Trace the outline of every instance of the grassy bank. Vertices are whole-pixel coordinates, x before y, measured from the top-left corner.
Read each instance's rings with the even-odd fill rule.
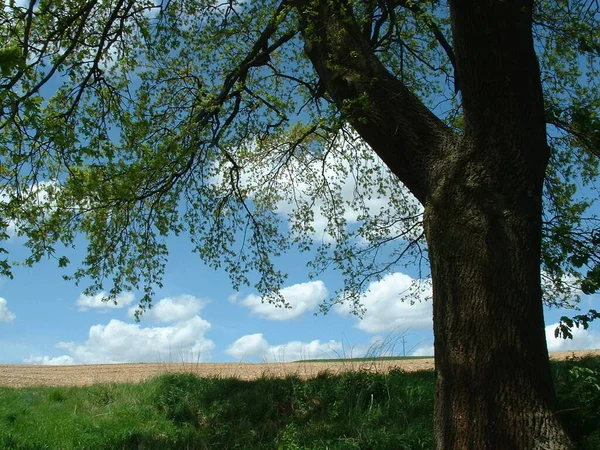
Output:
[[[305,382],[293,377],[282,379],[265,378],[250,382],[233,379],[201,379],[191,375],[166,375],[139,384],[119,385],[98,385],[75,388],[0,388],[0,448],[13,450],[126,449],[315,449],[429,449],[433,447],[432,420],[434,372],[405,373],[397,371],[386,375],[362,372],[320,376]],[[560,414],[580,449],[597,450],[600,446],[600,357],[553,363],[552,367],[558,393]]]

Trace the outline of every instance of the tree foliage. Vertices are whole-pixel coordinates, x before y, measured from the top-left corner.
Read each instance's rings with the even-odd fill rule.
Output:
[[[11,2],[0,13],[0,145],[1,239],[9,239],[12,232],[24,237],[30,252],[25,265],[53,256],[59,266],[69,266],[68,251],[80,234],[89,240],[86,258],[70,275],[76,280],[90,282],[88,292],[102,291],[107,283],[113,296],[122,290],[139,289],[146,293],[141,306],[151,301],[154,287],[159,286],[168,255],[167,236],[188,235],[196,252],[209,266],[226,268],[235,286],[251,284],[270,301],[283,301],[276,295],[286,276],[276,268],[276,257],[291,247],[314,251],[313,274],[332,267],[344,274],[345,288],[333,301],[351,300],[360,314],[359,294],[368,281],[403,264],[419,263],[427,277],[427,250],[421,225],[422,207],[347,124],[345,107],[336,107],[306,56],[302,33],[312,33],[310,20],[301,20],[298,11],[310,7],[311,1],[281,0],[276,1],[150,0],[78,0]],[[544,91],[551,159],[546,178],[542,267],[547,305],[576,306],[578,289],[587,294],[600,290],[600,221],[590,210],[597,195],[600,148],[600,45],[600,10],[596,0],[554,0],[535,3],[534,32]],[[456,78],[447,1],[354,0],[343,3],[386,68],[455,132],[462,131],[461,80]],[[12,262],[7,259],[0,263],[2,273],[9,276]]]

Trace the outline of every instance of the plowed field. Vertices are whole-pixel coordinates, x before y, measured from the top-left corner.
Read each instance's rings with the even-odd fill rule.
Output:
[[[101,383],[128,383],[137,382],[166,373],[194,373],[201,376],[232,377],[249,380],[258,378],[262,376],[281,377],[288,375],[296,375],[301,378],[310,378],[326,371],[334,374],[352,370],[363,370],[377,372],[386,372],[393,368],[409,371],[430,370],[434,369],[434,359],[405,359],[395,360],[317,362],[271,363],[150,363],[58,366],[21,365],[0,365],[0,386],[18,387],[33,386],[80,386]],[[551,359],[560,360],[575,356],[579,357],[590,354],[600,356],[600,349],[591,351],[561,352],[551,354]]]

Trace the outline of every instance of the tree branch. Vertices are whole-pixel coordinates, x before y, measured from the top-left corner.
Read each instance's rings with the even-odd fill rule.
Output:
[[[454,78],[455,92],[460,91],[460,85],[456,65],[456,60],[452,46],[450,45],[439,26],[435,23],[431,17],[427,15],[419,5],[419,4],[412,1],[402,0],[391,0],[392,8],[396,3],[414,13],[422,16],[427,26],[433,34],[446,54],[454,70]]]
[[[326,90],[333,99],[344,117],[389,167],[423,204],[430,193],[428,165],[454,136],[453,132],[436,116],[399,80],[388,71],[375,55],[368,38],[362,33],[347,1],[333,2],[313,2],[300,0],[293,3],[300,15],[301,32],[305,41],[305,50],[321,79]]]

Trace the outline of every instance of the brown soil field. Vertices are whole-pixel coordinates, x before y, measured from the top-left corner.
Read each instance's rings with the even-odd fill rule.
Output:
[[[0,386],[17,387],[42,386],[81,386],[105,383],[134,383],[166,373],[192,373],[205,377],[233,377],[248,380],[264,377],[281,377],[293,374],[303,379],[313,377],[323,372],[338,373],[348,371],[386,372],[393,368],[408,371],[434,370],[434,360],[422,359],[359,361],[272,363],[148,363],[57,366],[25,365],[0,365]],[[600,350],[553,352],[550,359],[559,360],[590,355],[600,356]]]

